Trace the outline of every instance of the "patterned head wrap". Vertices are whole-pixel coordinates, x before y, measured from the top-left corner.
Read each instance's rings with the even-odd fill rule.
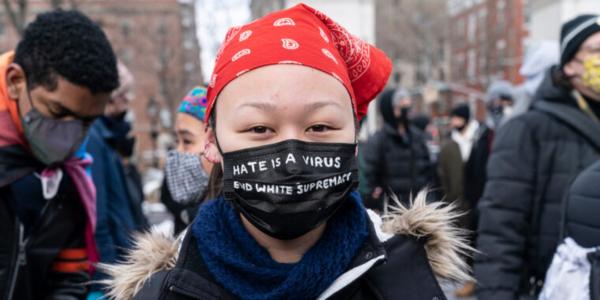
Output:
[[[207,97],[206,99],[207,92],[206,88],[202,87],[195,87],[184,97],[179,107],[178,112],[182,113],[186,113],[195,117],[204,123],[206,114],[207,102]]]
[[[391,61],[381,50],[356,37],[324,14],[304,4],[300,4],[289,9],[278,11],[248,24],[230,29],[218,54],[208,90],[208,97],[207,115],[209,115],[220,92],[230,82],[248,71],[269,65],[286,64],[304,65],[321,71],[339,80],[346,88],[351,97],[356,117],[359,119],[366,114],[369,102],[383,89],[388,80],[392,67]]]

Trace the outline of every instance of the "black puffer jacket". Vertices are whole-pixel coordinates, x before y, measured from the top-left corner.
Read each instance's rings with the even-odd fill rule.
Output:
[[[588,168],[577,177],[571,186],[565,201],[565,205],[563,221],[563,237],[572,237],[580,246],[588,248],[600,246],[600,161],[597,162]]]
[[[407,202],[411,193],[416,194],[432,182],[435,173],[435,169],[432,164],[423,132],[413,126],[408,125],[409,129],[406,134],[401,135],[398,130],[398,120],[394,117],[391,97],[381,97],[380,107],[385,123],[383,128],[370,137],[365,147],[361,152],[364,160],[364,174],[367,184],[367,188],[372,191],[376,187],[381,187],[386,193],[391,190],[402,202]],[[372,199],[366,203],[369,208],[382,210],[383,202]]]
[[[531,281],[540,286],[557,245],[560,230],[561,204],[569,184],[578,173],[600,157],[600,125],[578,109],[569,91],[555,87],[549,75],[538,91],[531,111],[510,121],[500,129],[494,143],[487,170],[488,179],[483,196],[479,204],[480,213],[477,246],[481,254],[475,258],[475,276],[480,285],[478,293],[481,299],[517,299],[519,294],[530,293]],[[540,288],[533,286],[534,293]]]

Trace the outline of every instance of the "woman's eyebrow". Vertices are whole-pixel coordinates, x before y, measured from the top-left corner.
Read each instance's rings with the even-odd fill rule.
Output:
[[[187,129],[181,129],[177,130],[177,132],[179,135],[185,136],[189,136],[193,137],[194,136],[193,132]]]
[[[335,106],[341,109],[343,109],[342,105],[339,103],[335,101],[316,101],[308,103],[304,106],[304,112],[306,113],[310,113],[320,109],[327,106]]]
[[[253,108],[270,112],[272,112],[276,111],[276,105],[272,103],[268,102],[250,102],[242,104],[235,110],[240,110],[247,107]]]

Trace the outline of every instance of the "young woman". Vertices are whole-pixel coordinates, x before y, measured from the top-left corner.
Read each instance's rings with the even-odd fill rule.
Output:
[[[165,180],[161,193],[161,200],[173,215],[175,220],[175,233],[179,233],[188,226],[196,214],[200,203],[209,195],[209,176],[213,168],[213,164],[206,160],[203,156],[207,136],[204,123],[207,104],[206,87],[195,87],[185,96],[180,105],[176,117],[176,124],[177,148],[168,153],[165,170]]]
[[[448,208],[435,204],[427,205],[421,197],[410,210],[401,207],[382,224],[382,219],[364,208],[357,192],[356,140],[358,120],[365,114],[368,103],[386,84],[392,65],[383,52],[356,38],[320,12],[303,4],[274,13],[249,24],[230,30],[216,64],[208,94],[207,115],[210,119],[205,157],[212,162],[223,166],[223,192],[221,197],[202,205],[196,218],[183,237],[174,241],[155,235],[146,236],[137,242],[139,248],[130,254],[129,261],[122,265],[108,268],[113,275],[110,296],[119,299],[445,299],[435,276],[458,280],[469,278],[459,254],[466,250],[457,231],[449,226],[454,216]]]

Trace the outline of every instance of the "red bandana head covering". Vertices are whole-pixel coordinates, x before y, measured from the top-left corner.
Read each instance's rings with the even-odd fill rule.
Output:
[[[379,49],[354,36],[341,26],[322,13],[304,4],[300,4],[291,8],[273,13],[246,25],[230,28],[216,58],[216,62],[207,93],[208,102],[206,116],[210,116],[217,96],[227,84],[248,71],[264,66],[280,64],[295,64],[307,66],[329,74],[343,83],[352,99],[356,116],[359,120],[367,113],[368,104],[384,87],[391,73],[392,65],[388,57]]]

